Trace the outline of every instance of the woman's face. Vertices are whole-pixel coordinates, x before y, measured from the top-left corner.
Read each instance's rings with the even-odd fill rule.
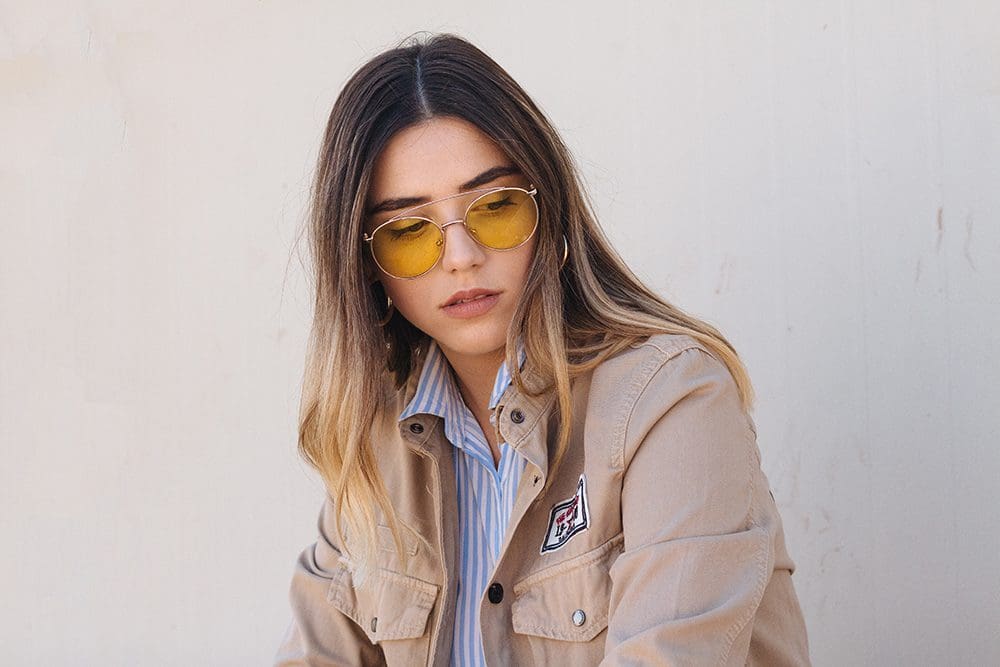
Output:
[[[399,313],[436,341],[452,365],[479,366],[486,361],[498,365],[503,358],[507,328],[523,292],[538,233],[513,250],[495,251],[475,243],[462,223],[446,226],[443,253],[438,263],[424,275],[411,279],[397,279],[376,268],[378,277]],[[364,231],[369,234],[379,224],[409,208],[472,189],[505,186],[526,188],[529,184],[504,153],[488,136],[466,121],[452,117],[436,117],[396,133],[376,160],[367,206],[368,210],[388,200],[407,199],[411,202],[394,202],[368,216]],[[469,193],[422,207],[413,212],[441,224],[461,218],[471,202],[481,193]],[[448,306],[457,292],[484,289],[491,295],[463,306]]]

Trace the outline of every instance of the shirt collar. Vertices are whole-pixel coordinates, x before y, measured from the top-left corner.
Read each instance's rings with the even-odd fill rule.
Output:
[[[445,435],[454,444],[464,440],[461,415],[464,402],[454,380],[452,369],[445,356],[432,338],[427,346],[425,356],[413,396],[398,418],[400,422],[416,414],[432,414],[442,418],[445,423]],[[492,391],[489,406],[491,411],[496,407],[512,380],[512,375],[505,359],[498,370]],[[518,339],[518,351],[519,367],[523,368],[526,356],[522,340]]]

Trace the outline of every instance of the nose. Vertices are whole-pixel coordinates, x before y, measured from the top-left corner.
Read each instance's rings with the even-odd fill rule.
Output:
[[[486,258],[485,250],[472,237],[460,219],[444,224],[444,249],[441,261],[442,268],[447,271],[463,270],[482,265]]]

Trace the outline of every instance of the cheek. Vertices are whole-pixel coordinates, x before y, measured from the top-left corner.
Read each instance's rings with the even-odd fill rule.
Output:
[[[407,319],[413,322],[421,319],[421,311],[427,308],[426,290],[422,293],[425,295],[421,299],[421,290],[410,281],[398,281],[390,279],[383,279],[383,286],[387,295],[392,299],[394,307]]]
[[[383,278],[382,281],[384,291],[397,307],[406,301],[405,294],[405,290],[400,288],[389,279]]]
[[[532,239],[529,243],[516,251],[518,253],[516,270],[520,280],[520,287],[523,289],[530,271],[535,252],[536,240]]]

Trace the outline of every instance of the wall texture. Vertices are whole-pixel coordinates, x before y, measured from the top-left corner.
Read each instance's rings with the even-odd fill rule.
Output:
[[[721,327],[746,359],[759,395],[756,418],[765,467],[783,514],[816,665],[1000,664],[1000,514],[996,511],[1000,461],[1000,4],[993,2],[649,2],[546,4],[263,2],[5,2],[0,2],[0,549],[0,662],[7,664],[266,664],[288,623],[287,587],[295,557],[313,539],[322,486],[296,455],[296,412],[310,301],[299,236],[313,161],[328,110],[345,79],[367,58],[415,30],[459,31],[491,53],[536,98],[574,150],[608,234],[639,274],[664,295]]]

